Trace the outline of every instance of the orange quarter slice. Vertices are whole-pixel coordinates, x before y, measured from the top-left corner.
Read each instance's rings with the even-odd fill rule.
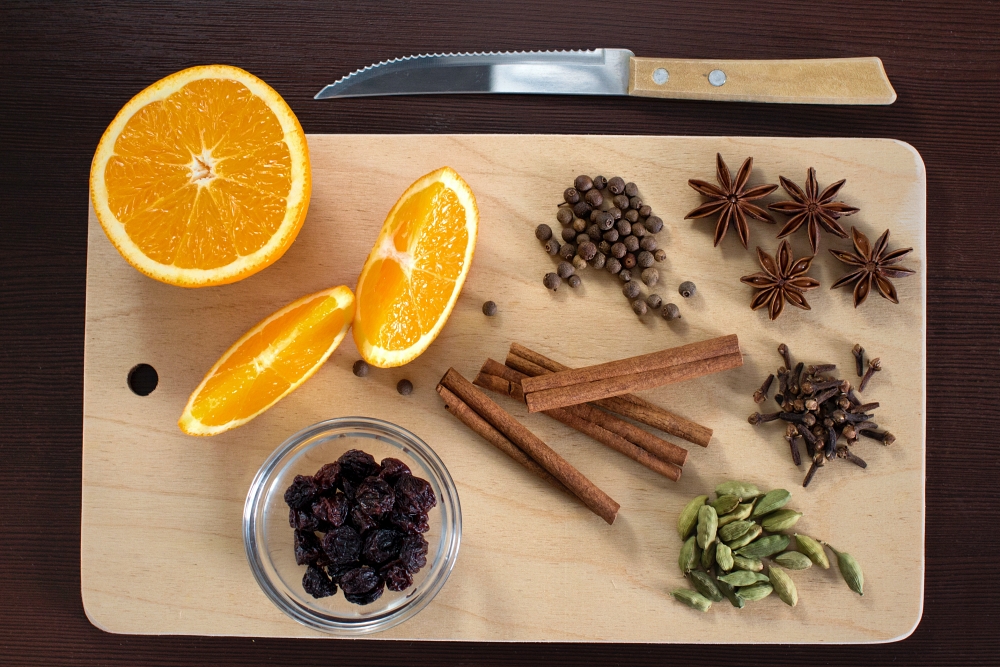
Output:
[[[303,297],[265,318],[233,344],[214,365],[192,394],[178,423],[182,431],[191,435],[215,435],[246,423],[271,407],[298,387],[316,372],[340,344],[351,324],[354,314],[355,298],[347,286],[339,286]]]
[[[439,334],[453,309],[471,266],[478,232],[478,210],[475,198],[467,183],[451,167],[443,167],[420,178],[407,189],[389,212],[374,247],[368,257],[359,277],[356,292],[358,302],[353,327],[353,335],[361,356],[370,364],[385,368],[406,364],[424,352]]]

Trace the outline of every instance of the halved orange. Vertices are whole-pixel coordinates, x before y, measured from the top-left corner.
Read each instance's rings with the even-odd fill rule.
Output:
[[[478,210],[475,198],[467,183],[451,167],[443,167],[420,178],[407,189],[388,214],[378,238],[361,272],[356,289],[358,303],[353,328],[353,336],[362,357],[369,363],[378,367],[393,367],[408,363],[424,352],[439,334],[453,309],[468,273],[474,253],[478,229]]]
[[[91,165],[90,190],[95,213],[111,242],[132,266],[149,276],[166,283],[188,287],[225,284],[247,277],[276,261],[293,242],[306,215],[311,191],[310,164],[305,136],[296,117],[280,95],[261,80],[243,70],[222,64],[188,68],[158,81],[135,96],[120,111],[102,136]]]
[[[244,424],[268,409],[312,376],[340,344],[351,324],[354,313],[355,299],[348,286],[339,286],[303,297],[265,318],[233,344],[216,363],[191,395],[178,424],[183,431],[191,435],[214,435]]]

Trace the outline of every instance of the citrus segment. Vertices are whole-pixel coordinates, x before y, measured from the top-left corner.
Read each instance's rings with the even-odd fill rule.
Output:
[[[456,302],[471,265],[478,231],[478,210],[472,190],[452,168],[444,167],[419,179],[402,195],[388,215],[377,240],[362,270],[357,287],[358,306],[354,323],[354,337],[361,355],[367,362],[380,367],[398,366],[410,362],[424,351],[441,331]]]
[[[246,423],[269,408],[312,376],[339,345],[351,324],[354,314],[354,296],[346,286],[340,286],[303,297],[266,318],[245,334],[223,354],[192,394],[179,421],[180,428],[190,435],[213,435]]]
[[[101,139],[91,168],[91,196],[96,214],[110,240],[128,262],[147,275],[167,283],[191,287],[222,284],[245,278],[278,259],[293,241],[305,217],[311,188],[308,152],[304,133],[290,108],[274,90],[249,73],[234,67],[214,65],[187,69],[163,79],[136,95],[118,114]]]

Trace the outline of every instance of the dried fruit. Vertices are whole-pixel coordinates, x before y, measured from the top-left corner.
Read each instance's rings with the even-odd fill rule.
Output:
[[[803,294],[816,288],[821,284],[816,279],[806,276],[811,267],[814,257],[804,257],[794,261],[787,240],[782,240],[775,258],[757,247],[758,260],[764,271],[741,277],[740,281],[758,290],[752,299],[750,306],[753,311],[767,306],[770,320],[775,320],[781,315],[786,301],[803,310],[812,310]]]
[[[847,238],[847,233],[837,221],[840,217],[856,213],[860,209],[832,200],[846,181],[843,179],[829,186],[820,193],[814,167],[808,169],[805,191],[784,176],[779,176],[780,183],[793,200],[773,203],[767,208],[792,216],[778,233],[778,238],[783,238],[797,231],[803,224],[807,224],[807,231],[812,253],[817,254],[821,228],[842,238]]]
[[[320,520],[309,511],[301,510],[289,507],[289,524],[294,529],[310,531],[318,529]]]
[[[403,534],[393,529],[377,529],[369,532],[365,539],[361,554],[362,558],[367,562],[373,564],[383,564],[398,557],[403,543]]]
[[[412,586],[413,582],[412,576],[403,563],[398,560],[394,560],[383,567],[380,571],[380,575],[385,582],[386,588],[391,591],[403,591]]]
[[[324,571],[315,565],[310,564],[307,568],[302,580],[302,585],[305,592],[311,595],[315,598],[322,598],[334,595],[337,591],[337,586],[327,575]]]
[[[710,609],[712,602],[701,594],[687,589],[678,589],[671,592],[672,596],[679,601],[692,608],[702,612],[706,612]]]
[[[323,538],[323,550],[330,562],[335,565],[348,563],[358,560],[362,544],[361,538],[354,528],[345,525],[329,531]]]
[[[743,247],[748,247],[749,231],[747,216],[765,222],[774,224],[775,220],[767,211],[749,202],[765,197],[777,188],[776,184],[761,185],[746,189],[752,170],[753,158],[749,157],[744,161],[734,179],[721,154],[717,154],[717,174],[718,186],[698,179],[689,179],[689,185],[710,200],[687,213],[684,219],[697,219],[719,213],[714,239],[714,245],[718,245],[725,236],[730,224],[735,226]]]
[[[395,497],[392,486],[384,479],[377,477],[368,477],[359,486],[356,492],[355,499],[359,507],[366,513],[374,518],[380,517],[381,515],[392,511],[395,501]]]
[[[330,491],[337,488],[340,478],[340,465],[336,461],[323,466],[313,477],[321,493]]]
[[[399,477],[412,474],[408,466],[400,460],[393,458],[385,458],[380,463],[381,470],[378,474],[379,477],[387,481],[391,484],[395,484]]]
[[[338,493],[332,497],[321,497],[312,507],[312,513],[318,519],[333,527],[338,527],[344,524],[347,518],[350,505],[343,493]]]
[[[305,530],[295,530],[293,538],[295,560],[298,565],[305,565],[314,562],[320,556],[323,551],[319,541],[313,532]]]
[[[376,571],[369,566],[365,565],[346,572],[339,580],[340,585],[345,594],[360,594],[368,592],[381,585],[381,581]]]
[[[299,509],[308,509],[318,494],[319,488],[313,477],[301,475],[296,475],[292,483],[286,490],[284,494],[284,501],[291,507]]]
[[[406,475],[399,478],[395,486],[395,506],[398,511],[409,514],[425,514],[436,505],[436,497],[430,484],[424,479],[410,475]]]
[[[912,270],[894,263],[911,252],[912,248],[899,249],[887,253],[888,229],[876,241],[873,248],[870,244],[868,238],[856,228],[852,227],[852,231],[855,253],[829,250],[837,259],[856,268],[850,273],[837,280],[830,288],[833,289],[854,284],[853,296],[855,309],[867,299],[873,284],[882,296],[893,303],[899,303],[894,284],[888,279],[906,277],[913,274]]]
[[[428,551],[428,543],[420,533],[405,536],[402,541],[402,544],[399,555],[399,559],[410,573],[416,573],[426,565],[426,558]]]
[[[352,449],[344,453],[338,460],[342,476],[354,482],[359,482],[372,475],[377,475],[379,467],[373,457],[369,454],[360,450]]]

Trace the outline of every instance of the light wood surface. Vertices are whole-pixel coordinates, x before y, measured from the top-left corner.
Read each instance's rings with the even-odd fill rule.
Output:
[[[285,617],[257,588],[244,557],[240,516],[249,483],[266,456],[290,434],[323,418],[359,414],[395,421],[425,439],[441,456],[458,485],[464,517],[463,541],[455,571],[437,598],[416,617],[376,638],[544,641],[724,642],[878,642],[908,636],[921,616],[924,561],[925,176],[921,159],[910,146],[890,140],[657,137],[310,135],[315,186],[308,219],[288,254],[268,269],[234,285],[188,291],[158,283],[131,269],[111,247],[91,212],[88,253],[81,567],[83,600],[90,620],[110,632],[277,636],[321,636]],[[479,241],[471,273],[449,323],[426,353],[410,365],[357,378],[349,370],[357,355],[350,337],[308,384],[243,428],[207,440],[184,436],[175,424],[189,393],[222,352],[255,322],[299,296],[334,284],[353,284],[386,212],[412,180],[447,163],[472,185],[482,214]],[[509,399],[496,400],[622,505],[613,527],[532,475],[449,415],[433,388],[449,365],[471,378],[487,356],[502,359],[513,339],[569,365],[583,365],[738,332],[746,364],[739,369],[643,393],[643,397],[716,430],[709,448],[689,447],[683,479],[676,484],[543,415],[529,413]],[[809,294],[811,312],[788,308],[776,323],[748,309],[751,291],[738,277],[758,270],[753,245],[775,251],[777,227],[751,221],[751,253],[730,233],[718,249],[712,247],[713,222],[682,220],[702,199],[685,184],[690,177],[712,180],[717,150],[734,170],[748,154],[756,158],[751,183],[776,182],[779,174],[801,183],[812,165],[822,185],[846,177],[842,198],[862,211],[846,220],[873,238],[889,226],[891,247],[915,247],[907,263],[918,275],[897,281],[898,307],[874,295],[855,311],[848,290],[828,290],[845,268],[825,251],[850,245],[826,235],[811,273],[823,286]],[[670,599],[668,591],[685,583],[677,570],[676,516],[687,500],[732,477],[794,492],[790,506],[805,513],[797,528],[853,554],[865,568],[865,597],[850,593],[835,570],[794,572],[800,603],[793,610],[772,597],[740,611],[723,602],[701,615]],[[668,252],[658,292],[681,307],[681,321],[634,317],[613,277],[587,269],[581,289],[547,292],[540,279],[554,264],[531,233],[540,221],[553,225],[559,195],[578,173],[620,175],[638,184],[643,198],[666,223],[658,237]],[[884,364],[863,398],[882,402],[877,421],[899,438],[890,449],[862,439],[855,451],[870,463],[866,471],[839,460],[823,468],[809,489],[799,487],[806,470],[793,467],[780,425],[749,426],[753,390],[781,363],[775,349],[782,341],[805,363],[836,362],[853,381],[852,344],[860,342]],[[150,363],[160,374],[159,387],[146,398],[130,393],[125,376],[136,363]],[[675,292],[684,279],[698,284],[698,294],[685,301]],[[416,387],[408,398],[397,395],[394,383],[406,376]],[[498,303],[498,316],[486,319],[479,308],[487,298]],[[807,253],[808,243],[801,232],[792,240],[798,257]]]
[[[886,105],[895,102],[896,94],[887,77],[880,59],[876,57],[790,60],[697,60],[636,57],[631,59],[629,94],[635,96],[728,101],[809,104]],[[710,73],[717,70],[724,73],[724,84],[715,86],[710,80]]]

